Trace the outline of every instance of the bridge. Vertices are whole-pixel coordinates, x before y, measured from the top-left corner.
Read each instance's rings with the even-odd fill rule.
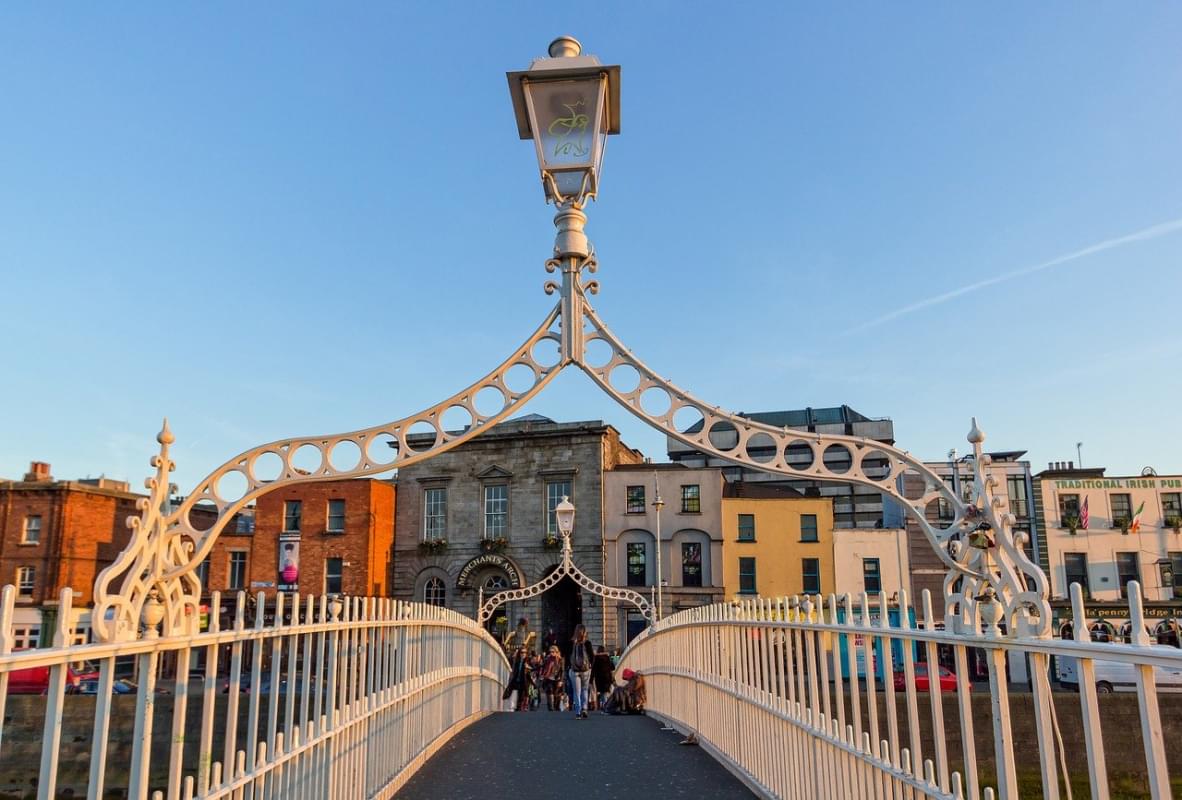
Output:
[[[343,433],[288,438],[254,447],[218,465],[176,508],[169,502],[174,436],[166,423],[126,549],[97,578],[90,619],[96,642],[75,645],[70,589],[62,590],[51,648],[13,652],[14,586],[0,594],[0,777],[15,796],[149,799],[462,797],[517,787],[531,797],[620,796],[687,794],[789,798],[966,798],[1172,796],[1181,752],[1167,743],[1156,675],[1182,671],[1182,652],[1153,643],[1137,582],[1130,583],[1128,640],[1093,643],[1080,587],[1072,586],[1073,623],[1065,638],[1053,638],[1046,574],[1027,554],[1028,540],[998,495],[976,419],[968,433],[973,484],[966,498],[907,451],[865,438],[776,428],[727,412],[660,377],[613,333],[591,305],[598,262],[584,232],[586,200],[597,195],[604,138],[619,131],[619,69],[582,54],[579,42],[564,36],[527,70],[508,74],[520,136],[535,139],[545,197],[557,206],[555,244],[543,289],[560,300],[500,365],[451,397],[410,416]],[[567,525],[560,569],[538,584],[491,597],[480,605],[482,618],[506,598],[546,592],[561,575],[612,601],[633,603],[651,624],[625,650],[620,667],[643,675],[647,689],[646,716],[575,721],[547,714],[503,714],[509,666],[501,646],[474,620],[440,607],[375,598],[238,593],[231,624],[204,614],[198,568],[233,515],[266,492],[299,482],[369,477],[422,461],[472,439],[513,414],[568,367],[577,368],[621,407],[672,438],[726,462],[796,479],[861,485],[890,498],[908,514],[946,569],[942,598],[909,598],[903,585],[874,596],[761,598],[694,609],[664,618],[638,593],[598,585],[571,560]],[[1100,702],[1095,677],[1097,661],[1127,664],[1134,703]],[[1052,659],[1075,660],[1079,694],[1053,691]],[[10,681],[42,670],[45,696],[8,696]],[[80,661],[94,671],[91,694],[71,694]],[[1012,687],[1007,669],[1024,661],[1030,685]],[[969,662],[982,665],[984,680],[970,681]],[[130,665],[134,687],[116,680]],[[947,665],[948,681],[927,679]],[[941,625],[932,611],[934,599],[944,608]],[[557,344],[556,361],[539,355]]]

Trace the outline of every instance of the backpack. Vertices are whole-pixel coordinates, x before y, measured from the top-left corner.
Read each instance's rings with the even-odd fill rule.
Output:
[[[591,669],[587,653],[587,641],[575,643],[572,649],[571,660],[571,668],[576,672],[585,672]]]

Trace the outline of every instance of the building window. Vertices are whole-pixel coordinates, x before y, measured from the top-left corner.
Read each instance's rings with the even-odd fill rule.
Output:
[[[447,489],[443,487],[425,489],[424,497],[424,540],[429,541],[446,539],[447,515]]]
[[[755,541],[755,519],[753,514],[738,514],[738,540],[748,542]]]
[[[204,592],[209,592],[209,578],[210,558],[208,555],[198,566],[196,570],[196,576]]]
[[[1026,481],[1024,476],[1007,476],[1007,491],[1010,509],[1011,513],[1020,518],[1029,516],[1029,510]]]
[[[284,502],[284,520],[283,533],[300,533],[301,529],[302,501],[296,500],[289,500]]]
[[[681,544],[682,558],[682,585],[688,587],[699,587],[703,586],[702,573],[702,546],[700,542],[685,542]]]
[[[1087,557],[1085,553],[1064,552],[1064,560],[1065,580],[1068,597],[1070,593],[1070,584],[1075,583],[1080,584],[1084,597],[1090,598],[1090,590],[1088,572]]]
[[[813,514],[802,514],[800,519],[801,533],[800,540],[803,542],[818,542],[817,516]]]
[[[807,594],[815,594],[821,592],[821,587],[819,563],[819,559],[813,558],[802,559],[802,574],[803,592]]]
[[[343,576],[343,559],[338,557],[336,558],[327,558],[325,561],[325,593],[330,594],[339,594],[342,592]]]
[[[1065,522],[1068,518],[1073,518],[1078,521],[1080,517],[1080,499],[1078,494],[1061,494],[1059,497],[1059,511],[1061,527],[1066,527]]]
[[[328,499],[327,516],[327,521],[326,532],[336,534],[343,534],[345,529],[346,501],[343,499]]]
[[[701,509],[700,504],[700,485],[683,485],[681,488],[681,509],[682,513],[700,513]]]
[[[1164,493],[1161,495],[1162,507],[1162,515],[1167,524],[1173,518],[1178,519],[1182,519],[1182,493]]]
[[[17,567],[16,574],[16,580],[18,592],[18,596],[25,597],[30,597],[34,594],[36,568],[29,566]]]
[[[229,575],[228,588],[231,590],[242,590],[246,588],[247,565],[247,553],[243,551],[231,551],[229,555]]]
[[[643,586],[647,584],[647,545],[643,542],[628,542],[627,547],[627,586]]]
[[[955,513],[953,505],[947,498],[942,495],[938,498],[937,507],[937,516],[940,521],[952,521],[955,517]],[[950,492],[955,493],[956,480],[953,476],[949,475],[943,478],[945,484]]]
[[[1118,582],[1122,598],[1128,598],[1128,589],[1127,584],[1131,581],[1140,581],[1138,553],[1132,552],[1117,552],[1116,557],[1118,576]]]
[[[754,557],[739,557],[739,592],[742,594],[757,594],[756,568],[756,561]]]
[[[239,513],[235,519],[235,532],[241,534],[253,534],[255,529],[255,519],[253,514]]]
[[[38,544],[40,541],[42,517],[39,515],[29,515],[25,517],[22,538],[21,542],[25,544]]]
[[[1175,552],[1168,553],[1171,564],[1172,572],[1172,591],[1170,596],[1174,598],[1182,598],[1182,553]]]
[[[426,583],[424,589],[424,599],[427,604],[441,607],[446,605],[446,586],[443,580],[438,577],[432,577]]]
[[[876,558],[865,558],[863,563],[864,591],[868,594],[879,594],[881,591],[881,581],[880,560]]]
[[[567,480],[546,482],[546,532],[548,536],[556,537],[560,534],[557,524],[556,508],[564,497],[570,498],[571,494],[571,482]]]
[[[646,507],[645,488],[643,485],[627,487],[627,500],[626,513],[633,514],[642,514],[646,512]]]
[[[1126,493],[1114,493],[1109,496],[1111,509],[1112,521],[1114,527],[1119,527],[1120,521],[1131,522],[1132,518],[1131,495]]]
[[[15,627],[12,629],[13,637],[13,651],[38,648],[40,640],[40,626],[37,625],[22,627]]]
[[[484,539],[495,539],[506,538],[508,510],[508,487],[504,484],[484,486]]]

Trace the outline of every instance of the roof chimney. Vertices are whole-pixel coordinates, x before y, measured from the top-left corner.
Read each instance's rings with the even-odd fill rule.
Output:
[[[29,470],[24,477],[24,481],[29,482],[52,482],[53,478],[50,472],[50,464],[46,462],[31,461]]]
[[[1074,462],[1072,461],[1068,461],[1067,464],[1068,464],[1068,468],[1069,470],[1074,469]]]

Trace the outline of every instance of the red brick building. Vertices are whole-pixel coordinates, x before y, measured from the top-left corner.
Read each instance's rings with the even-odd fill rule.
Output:
[[[395,492],[392,483],[370,479],[311,482],[282,487],[260,497],[255,508],[253,532],[242,531],[245,526],[232,526],[220,537],[208,561],[205,589],[232,592],[240,589],[250,592],[298,591],[302,594],[341,593],[363,596],[387,596],[391,595]]]
[[[47,463],[34,462],[22,480],[0,480],[0,584],[12,584],[17,587],[14,627],[17,649],[50,644],[61,588],[74,589],[73,606],[83,610],[92,603],[95,576],[113,561],[131,537],[126,518],[139,515],[135,503],[142,495],[130,492],[127,483],[103,478],[72,481],[54,481]],[[79,639],[86,640],[88,619],[80,619]]]

